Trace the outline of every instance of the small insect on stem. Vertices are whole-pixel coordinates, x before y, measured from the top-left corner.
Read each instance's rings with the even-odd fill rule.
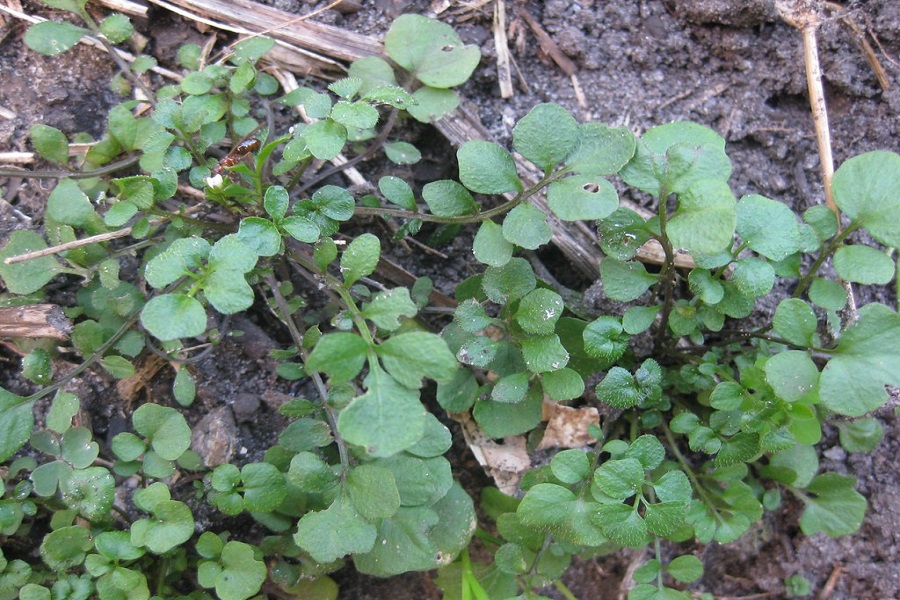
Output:
[[[244,141],[237,145],[230,153],[220,160],[218,164],[212,170],[212,175],[218,175],[222,173],[224,169],[235,165],[245,156],[251,152],[258,150],[261,144],[260,139],[252,138]]]

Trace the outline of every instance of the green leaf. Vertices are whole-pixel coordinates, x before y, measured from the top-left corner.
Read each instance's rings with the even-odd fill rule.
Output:
[[[187,74],[180,84],[182,91],[187,94],[197,96],[208,93],[213,88],[214,80],[208,74],[201,72],[192,72]]]
[[[550,290],[540,288],[530,292],[521,299],[518,309],[515,314],[515,319],[527,333],[543,335],[549,334],[554,331],[556,323],[562,314],[565,307],[562,297],[558,294]]]
[[[523,357],[528,368],[533,373],[540,373],[560,370],[568,364],[569,353],[561,343],[556,333],[548,335],[534,335],[522,341],[521,348]]]
[[[717,455],[715,461],[716,467],[725,467],[744,462],[749,462],[755,459],[761,454],[760,443],[760,436],[756,433],[743,432],[735,435],[730,439],[723,441],[722,446]]]
[[[373,549],[377,533],[375,527],[361,516],[347,497],[341,496],[325,511],[307,513],[299,520],[297,531],[293,536],[296,544],[308,552],[313,559],[321,563],[330,563],[348,554],[364,553]]]
[[[749,298],[759,298],[769,293],[774,285],[775,279],[775,272],[770,263],[763,259],[752,257],[747,257],[736,261],[731,280],[741,294]]]
[[[692,583],[701,577],[704,571],[702,561],[694,555],[683,555],[675,558],[667,565],[666,570],[673,578],[682,583]]]
[[[673,245],[677,248],[683,248],[693,253],[713,255],[729,247],[732,242],[736,224],[735,201],[730,188],[723,180],[706,179],[698,181],[678,195],[678,208],[669,221],[667,231]]]
[[[78,412],[80,405],[79,399],[76,395],[66,392],[58,392],[54,398],[46,419],[47,428],[59,433],[63,433],[71,427],[72,419]],[[3,392],[0,390],[0,410],[3,410]]]
[[[774,261],[780,261],[801,250],[801,237],[795,214],[783,203],[758,195],[752,194],[741,198],[736,207],[736,228],[743,241],[754,251]]]
[[[303,131],[302,135],[311,154],[320,160],[330,160],[336,157],[342,151],[347,139],[347,130],[345,126],[331,119],[324,119],[307,126]]]
[[[570,485],[578,483],[586,479],[590,476],[590,462],[588,457],[583,450],[576,449],[564,450],[556,454],[551,461],[551,470],[554,476],[564,483]]]
[[[441,407],[449,411],[462,411],[467,410],[472,407],[478,394],[479,385],[471,371],[465,368],[458,368],[453,379],[445,384],[438,383],[436,398]]]
[[[69,178],[64,178],[59,181],[47,200],[46,217],[59,223],[80,227],[88,225],[96,214],[93,205],[74,180]]]
[[[832,537],[854,534],[861,526],[867,507],[867,500],[854,489],[856,482],[855,478],[834,473],[826,473],[815,477],[805,489],[805,493],[800,498],[804,501],[806,508],[799,521],[801,529],[805,535],[810,536],[820,531]]]
[[[206,298],[215,309],[223,314],[233,314],[247,309],[253,304],[254,294],[242,273],[233,269],[217,269],[208,273],[203,282],[203,287]],[[248,248],[247,257],[253,257],[253,251]]]
[[[141,316],[141,323],[147,331],[162,341],[168,341],[183,338],[200,336],[206,329],[207,316],[203,306],[196,300],[188,296],[180,294],[164,294],[153,298],[144,306]]]
[[[249,272],[256,266],[257,258],[246,245],[241,242],[235,234],[229,234],[219,239],[209,252],[208,260],[210,268],[216,270],[226,270],[240,274]]]
[[[243,61],[255,62],[268,52],[274,47],[276,42],[274,39],[262,36],[255,36],[242,40],[232,47],[233,55],[230,59],[237,64]]]
[[[643,516],[648,531],[654,534],[667,538],[671,536],[676,535],[683,531],[688,505],[686,501],[681,501],[677,502],[663,502],[652,504],[646,504],[645,512]]]
[[[289,197],[286,189],[279,185],[268,186],[265,192],[264,199],[264,208],[266,212],[271,218],[277,222],[284,218],[288,208],[289,202]]]
[[[30,129],[29,135],[36,150],[44,159],[62,165],[66,165],[69,157],[68,141],[63,133],[57,129],[53,127],[41,124],[33,124]]]
[[[353,240],[342,254],[340,263],[342,276],[344,280],[344,286],[348,288],[361,278],[370,275],[376,268],[380,257],[381,249],[379,238],[371,233],[364,233]]]
[[[584,175],[597,176],[606,176],[617,172],[630,161],[634,155],[636,147],[635,137],[627,127],[614,128],[598,123],[587,123],[579,125],[579,140],[575,149],[566,160],[566,170]]]
[[[528,490],[518,507],[516,512],[524,524],[533,527],[551,528],[563,522],[569,516],[569,505],[577,498],[571,491],[559,485],[546,483],[541,483]]]
[[[884,429],[880,422],[872,418],[865,418],[850,422],[838,422],[840,442],[842,447],[849,452],[871,452],[879,445],[883,438],[884,434]]]
[[[286,218],[278,225],[293,238],[299,241],[307,243],[314,243],[319,240],[321,233],[319,226],[313,221],[305,217],[295,215]]]
[[[10,235],[9,240],[0,253],[0,274],[8,290],[15,294],[30,294],[39,290],[61,271],[61,266],[51,255],[12,264],[6,264],[5,259],[18,255],[48,248],[41,236],[34,231],[26,230],[17,230]]]
[[[640,462],[644,470],[651,470],[656,468],[661,464],[665,457],[665,449],[659,440],[654,436],[648,434],[644,434],[633,441],[624,455],[628,458],[635,458]]]
[[[400,317],[413,318],[418,312],[418,308],[412,300],[408,288],[396,288],[375,294],[370,302],[362,309],[362,315],[371,321],[380,329],[387,331],[394,331],[400,327]]]
[[[580,134],[578,124],[573,116],[563,107],[553,103],[543,103],[536,106],[516,124],[513,130],[513,145],[516,151],[539,167],[545,172],[549,172],[569,155],[579,142]]]
[[[131,542],[134,546],[146,548],[156,554],[162,554],[186,542],[192,535],[194,531],[194,519],[190,508],[182,502],[171,500],[162,500],[155,503],[151,512],[153,519],[142,519],[133,523],[131,527]]]
[[[378,186],[381,192],[387,200],[407,210],[413,211],[417,209],[415,196],[408,183],[401,179],[391,176],[386,176],[379,179]]]
[[[66,51],[78,43],[88,30],[66,22],[45,21],[31,25],[25,33],[24,40],[26,45],[32,50],[48,56],[54,56]]]
[[[552,230],[546,221],[546,215],[539,209],[528,203],[523,203],[509,211],[503,221],[502,230],[503,237],[511,243],[526,249],[533,250],[549,242],[552,237]]]
[[[819,462],[815,448],[809,446],[798,445],[773,454],[769,457],[768,466],[762,469],[762,475],[781,482],[799,487],[806,487],[812,480],[819,469]]]
[[[395,19],[384,40],[385,51],[396,63],[414,75],[424,84],[436,88],[448,88],[462,84],[469,78],[480,60],[480,52],[475,45],[464,45],[451,26],[416,14],[405,14]]]
[[[331,117],[333,120],[347,127],[353,127],[361,129],[369,129],[375,127],[378,121],[378,111],[368,103],[363,101],[349,102],[342,100],[336,103],[332,108]]]
[[[256,558],[254,547],[242,542],[232,540],[226,543],[219,558],[222,568],[214,583],[217,596],[222,600],[244,600],[253,596],[258,593],[266,579],[268,571],[264,562]]]
[[[196,391],[196,385],[192,376],[189,370],[185,368],[181,368],[176,373],[172,386],[173,395],[178,403],[182,406],[186,407],[191,405],[195,399]]]
[[[342,98],[350,100],[358,94],[363,84],[363,80],[358,77],[349,77],[332,82],[328,87],[329,91]]]
[[[365,361],[369,347],[362,338],[355,334],[344,332],[325,334],[318,341],[306,362],[307,371],[318,371],[325,372],[331,379],[333,383],[341,383],[353,379],[361,370]]]
[[[615,460],[608,460],[594,471],[594,485],[606,495],[617,500],[624,500],[633,496],[639,491],[644,481],[644,468],[635,457]]]
[[[773,323],[775,331],[781,336],[795,345],[803,347],[813,345],[816,336],[817,320],[812,308],[805,302],[796,298],[789,298],[780,302],[776,310]]]
[[[409,165],[418,163],[422,158],[421,152],[414,146],[408,142],[397,141],[385,143],[383,147],[385,154],[390,161],[396,164],[403,165]]]
[[[420,388],[422,376],[437,381],[447,382],[455,376],[457,361],[444,339],[435,334],[420,331],[395,335],[386,340],[375,349],[386,370],[401,384],[412,389]]]
[[[809,290],[809,299],[816,305],[827,310],[831,310],[836,311],[842,309],[847,304],[847,295],[846,291],[840,283],[830,280],[816,277],[813,280]]]
[[[605,362],[611,364],[618,360],[627,349],[629,339],[628,335],[623,334],[623,328],[618,319],[610,316],[602,316],[587,325],[582,333],[585,351],[589,356],[601,359]]]
[[[422,196],[432,214],[439,216],[457,216],[469,214],[477,211],[477,205],[468,190],[460,184],[451,180],[441,180],[427,183],[422,189]]]
[[[241,220],[237,236],[238,240],[259,256],[273,256],[281,251],[282,247],[281,235],[273,222],[260,217],[247,217]]]
[[[345,441],[363,447],[369,455],[377,457],[391,456],[410,447],[423,436],[425,410],[414,391],[401,385],[384,371],[377,367],[373,367],[364,381],[367,392],[356,398],[341,412],[338,422],[339,432]]]
[[[766,381],[780,398],[788,402],[794,402],[804,398],[817,388],[819,377],[819,371],[807,352],[799,351],[784,351],[769,358],[764,365]]]
[[[605,219],[597,223],[601,249],[608,256],[621,261],[629,260],[635,256],[639,250],[652,236],[647,224],[641,216],[631,210],[623,208],[618,208]]]
[[[687,503],[691,500],[693,493],[690,481],[685,473],[681,471],[668,471],[652,484],[659,500],[666,503],[675,502]]]
[[[484,220],[480,226],[473,242],[473,252],[476,260],[493,267],[501,267],[509,262],[515,247],[503,235],[501,226],[490,220]]]
[[[552,183],[548,186],[547,195],[548,205],[555,215],[565,221],[590,220],[597,220],[606,218],[616,210],[619,204],[618,195],[613,185],[608,181],[597,176],[583,175],[575,175]]]
[[[891,257],[881,251],[871,247],[862,245],[841,246],[833,256],[834,267],[839,277],[846,281],[868,285],[881,285],[889,283],[893,279],[896,269],[895,264]]]
[[[83,427],[75,427],[67,430],[62,436],[60,442],[60,446],[62,458],[68,462],[74,469],[84,469],[92,464],[99,454],[99,445],[93,441],[92,433],[87,429]]]
[[[639,548],[650,542],[646,524],[635,509],[625,504],[603,504],[598,507],[594,520],[611,540],[623,546],[635,548]]]
[[[114,377],[117,379],[124,379],[133,376],[135,373],[134,365],[124,357],[115,355],[111,355],[103,358],[100,362],[101,366]]]
[[[144,275],[148,283],[153,287],[158,289],[166,286],[201,267],[203,259],[209,255],[210,249],[209,243],[202,238],[195,237],[177,239],[164,251],[151,259],[147,264],[144,271]]]
[[[525,258],[513,257],[505,264],[498,267],[491,266],[486,269],[482,284],[485,294],[493,301],[499,304],[503,304],[519,299],[536,287],[536,279],[532,267]]]
[[[408,113],[419,122],[426,123],[431,123],[445,116],[455,110],[459,105],[460,101],[459,96],[455,91],[448,89],[440,89],[424,85],[412,94],[413,103],[405,107]]]
[[[558,401],[569,400],[581,397],[585,389],[585,385],[584,381],[577,371],[570,368],[565,368],[557,371],[543,373],[541,379],[544,393],[552,399]]]
[[[349,499],[362,516],[372,520],[392,517],[399,508],[401,503],[394,475],[391,470],[375,465],[360,465],[349,472],[347,479],[347,490]]]
[[[724,150],[726,141],[712,130],[704,126],[688,122],[676,122],[655,127],[647,131],[638,143],[634,157],[620,172],[620,176],[629,184],[658,198],[663,190],[668,194],[681,194],[703,179],[710,179],[726,182],[731,174],[731,164]]]
[[[22,367],[21,372],[22,376],[35,383],[40,384],[49,384],[52,378],[52,368],[50,356],[48,352],[42,348],[36,348],[22,358]]]
[[[175,409],[147,403],[140,406],[134,413],[132,419],[136,431],[150,441],[154,451],[166,460],[177,460],[189,448],[191,440],[191,430],[183,416]]]
[[[263,462],[258,463],[248,463],[241,468],[242,489],[245,509],[252,512],[268,512],[277,508],[287,495],[284,475],[273,465]]]
[[[515,162],[508,151],[496,144],[480,140],[472,140],[464,143],[457,152],[461,184],[472,191],[484,194],[498,194],[521,191],[523,187],[516,170]]]
[[[89,468],[72,470],[68,475],[60,477],[59,485],[61,497],[68,507],[76,511],[85,518],[92,521],[108,517],[114,501],[115,487],[115,480],[105,467],[90,467]]]
[[[603,285],[604,291],[609,298],[621,302],[628,302],[636,299],[657,282],[657,277],[647,272],[642,263],[631,261],[623,262],[607,256],[600,264],[600,274]]]
[[[134,546],[130,543],[130,537],[128,532],[124,531],[105,531],[96,535],[94,542],[97,550],[104,558],[111,560],[119,560],[123,561],[134,560],[146,554],[142,549]]]
[[[310,492],[322,492],[331,487],[336,482],[336,477],[327,464],[315,454],[306,451],[297,453],[291,460],[287,476],[288,480],[294,485]]]
[[[830,239],[837,233],[838,225],[837,219],[833,211],[826,206],[822,205],[816,205],[807,209],[803,214],[803,219],[805,223],[811,226],[820,242]]]
[[[691,270],[689,274],[689,286],[691,291],[706,304],[711,306],[719,303],[724,296],[725,291],[723,286],[720,281],[711,274],[707,269],[697,268]]]
[[[499,439],[528,432],[536,427],[541,420],[542,414],[542,395],[538,386],[532,386],[523,401],[516,404],[510,404],[491,401],[477,401],[473,411],[473,416],[488,437]]]
[[[426,570],[447,565],[467,546],[475,529],[476,518],[472,501],[458,483],[453,483],[448,492],[439,500],[428,508],[422,507],[403,507],[390,519],[386,519],[381,522],[378,533],[378,539],[370,553],[353,557],[358,571],[384,577],[414,570]]]
[[[819,395],[824,405],[835,412],[850,416],[860,416],[883,405],[888,399],[883,385],[900,385],[900,316],[888,307],[873,303],[860,308],[858,321],[845,331],[829,361],[822,370]]]
[[[596,387],[596,393],[599,399],[605,403],[620,409],[632,408],[638,405],[643,398],[642,394],[633,375],[625,369],[616,366],[611,368],[605,377]]]
[[[833,175],[832,190],[836,204],[854,223],[863,226],[878,242],[891,247],[900,247],[900,160],[900,155],[893,152],[877,151],[866,153],[849,159],[842,164]]]
[[[107,39],[114,44],[119,44],[130,38],[134,31],[130,21],[127,16],[117,13],[112,13],[101,22],[100,31]]]
[[[40,546],[41,556],[46,564],[52,569],[61,571],[81,565],[85,559],[86,553],[93,545],[88,528],[78,526],[67,526],[55,530],[45,536]],[[12,599],[17,596],[8,596]]]
[[[451,487],[453,483],[452,473],[449,462],[441,456],[424,459],[403,454],[379,460],[376,464],[389,470],[393,474],[399,494],[400,504],[406,506],[432,505],[443,497]]]
[[[524,399],[529,387],[529,373],[521,372],[505,376],[496,381],[491,392],[491,399],[496,402],[516,404],[520,402]]]

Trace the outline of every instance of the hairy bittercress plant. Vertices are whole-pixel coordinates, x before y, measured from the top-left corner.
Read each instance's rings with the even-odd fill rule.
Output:
[[[480,56],[447,26],[415,15],[403,15],[391,28],[384,45],[395,66],[380,58],[361,59],[325,91],[303,87],[278,99],[310,117],[279,135],[262,128],[253,100],[278,93],[276,81],[256,66],[273,41],[259,38],[238,43],[226,63],[201,66],[199,47],[182,48],[183,82],[148,95],[149,116],[138,116],[132,100],[111,109],[107,133],[89,152],[82,172],[61,179],[48,199],[44,234],[17,230],[0,251],[0,260],[89,236],[124,230],[135,242],[116,250],[99,242],[0,267],[8,304],[39,302],[48,283],[59,275],[81,277],[71,343],[85,361],[72,372],[53,375],[51,345],[29,349],[21,374],[44,388],[25,398],[0,389],[0,460],[4,460],[0,536],[15,541],[39,521],[49,524],[36,562],[0,555],[0,598],[83,598],[216,597],[239,600],[258,594],[267,580],[287,594],[337,596],[328,574],[350,557],[358,570],[382,576],[441,567],[438,582],[449,598],[508,598],[560,580],[572,556],[652,545],[657,556],[637,570],[630,599],[688,597],[670,586],[699,579],[703,563],[691,554],[669,559],[660,541],[733,542],[788,492],[807,506],[799,522],[804,533],[850,534],[860,526],[866,506],[852,477],[820,472],[815,448],[826,416],[860,417],[886,403],[885,385],[900,384],[900,317],[880,303],[864,306],[842,332],[834,323],[847,300],[844,287],[820,274],[829,259],[843,281],[883,285],[894,276],[892,259],[876,248],[848,241],[860,229],[888,248],[900,246],[900,155],[878,151],[849,159],[834,175],[834,198],[846,217],[841,227],[831,210],[813,206],[799,218],[785,204],[754,194],[736,200],[727,183],[732,169],[723,138],[701,125],[672,122],[635,137],[628,129],[578,121],[557,104],[539,104],[514,127],[512,148],[543,173],[536,185],[524,184],[512,153],[493,142],[469,141],[458,150],[459,179],[430,182],[417,191],[397,176],[379,179],[379,196],[360,198],[305,172],[314,159],[329,160],[361,143],[401,164],[417,162],[421,154],[407,142],[388,141],[399,114],[428,122],[452,111]],[[178,408],[147,403],[130,414],[132,430],[117,434],[104,454],[89,429],[71,425],[81,403],[64,384],[96,363],[116,378],[129,377],[146,344],[178,362],[185,338],[219,339],[230,315],[251,309],[261,294],[285,324],[294,345],[274,352],[284,379],[311,378],[320,397],[293,399],[279,409],[291,421],[262,461],[206,467],[191,449],[191,429]],[[473,502],[450,472],[451,433],[419,400],[425,380],[437,381],[437,400],[446,411],[468,411],[489,438],[538,434],[544,399],[564,402],[586,398],[586,380],[599,377],[593,392],[609,409],[591,447],[559,451],[546,465],[524,474],[518,499],[488,487],[479,501],[496,525],[476,533],[495,558],[490,566],[472,562],[466,549],[477,526]],[[369,286],[382,252],[379,237],[363,232],[343,247],[332,237],[359,212],[403,218],[402,234],[414,234],[423,222],[477,226],[472,251],[485,270],[458,285],[453,319],[438,335],[414,320],[426,303],[431,282],[390,289]],[[555,219],[596,221],[605,258],[598,273],[608,299],[631,304],[622,314],[585,318],[563,292],[540,280],[520,251],[541,248],[553,231],[533,199],[544,194]],[[193,512],[201,501],[226,515],[249,514],[271,534],[261,540],[231,540],[227,532],[197,531]],[[306,304],[280,266],[288,264],[319,284],[337,308],[330,323],[294,319]],[[45,55],[66,51],[87,31],[73,25],[47,22],[31,27],[25,43]],[[131,36],[130,23],[117,14],[96,25],[80,0],[46,2],[80,15],[89,29],[115,44]],[[840,421],[841,442],[849,451],[869,451],[882,432],[874,419]],[[45,160],[68,166],[68,139],[56,129],[35,125],[31,141]],[[793,280],[792,293],[765,322],[743,323],[779,278]],[[236,217],[231,227],[175,200],[180,183],[204,189],[208,205]],[[620,205],[612,176],[653,199],[658,213],[649,220]],[[180,368],[172,392],[179,405],[190,406],[196,388],[188,368]],[[666,260],[653,272],[634,257],[648,239],[660,243]],[[135,476],[141,489],[123,492],[138,518],[117,503],[116,488]],[[36,427],[34,402],[55,393],[45,421]],[[191,486],[173,485],[174,474],[203,473]],[[121,258],[138,256],[140,272],[126,276]],[[689,251],[696,267],[678,270],[674,256]],[[141,175],[109,176],[138,162]],[[484,210],[483,196],[507,195]],[[227,150],[224,158],[206,155],[213,147]],[[132,72],[153,66],[143,57]]]

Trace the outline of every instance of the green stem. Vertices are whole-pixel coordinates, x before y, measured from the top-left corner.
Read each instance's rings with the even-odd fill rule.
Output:
[[[555,588],[563,595],[566,600],[578,600],[577,598],[568,588],[561,580],[557,579],[553,582]]]
[[[663,431],[669,446],[679,463],[682,469],[688,477],[691,482],[693,488],[701,500],[714,515],[719,522],[723,522],[712,500],[707,494],[692,468],[678,448],[673,434],[666,423],[662,422]]]
[[[666,200],[668,196],[667,189],[662,188],[658,198],[659,206],[658,210],[660,225],[660,235],[658,239],[664,251],[665,259],[659,274],[659,288],[656,294],[663,293],[663,305],[659,324],[656,335],[655,345],[658,350],[662,347],[667,337],[668,322],[674,302],[673,292],[675,275],[674,266],[674,249],[667,235],[667,221]]]
[[[144,93],[147,102],[152,106],[156,107],[156,97],[152,90],[144,84],[136,74],[131,70],[131,66],[119,56],[117,49],[102,33],[98,24],[81,5],[77,10],[77,14],[81,17],[99,42],[103,45],[107,52],[125,76]]]
[[[338,451],[341,464],[341,481],[345,480],[350,468],[349,455],[345,444],[340,436],[337,426],[336,412],[327,404],[327,388],[319,373],[310,373],[311,377],[322,401],[321,406],[325,413],[330,428],[331,428]],[[273,275],[269,274],[266,278],[266,283],[272,293],[293,342],[304,362],[308,359],[308,353],[303,347],[303,335],[290,313],[286,300],[281,293],[279,286]]]
[[[69,373],[56,382],[40,390],[26,399],[29,401],[35,401],[48,395],[62,388],[70,381],[85,371],[92,365],[103,357],[105,353],[109,350],[135,325],[139,318],[140,309],[126,319],[121,327],[87,359]]]
[[[858,228],[855,223],[851,223],[847,228],[838,233],[831,241],[828,246],[824,249],[813,263],[807,273],[800,279],[794,292],[791,298],[800,298],[806,290],[811,284],[817,272],[825,262],[839,247],[843,245],[843,241]]]
[[[373,216],[390,216],[446,224],[458,224],[479,223],[505,213],[537,193],[545,187],[559,178],[563,174],[559,173],[544,178],[530,188],[519,193],[513,198],[494,208],[479,212],[473,215],[449,216],[441,216],[402,209],[359,207],[355,207],[355,214]]]
[[[0,176],[42,179],[60,179],[64,178],[81,179],[104,176],[129,167],[135,164],[140,160],[141,156],[132,156],[127,158],[94,170],[81,172],[61,170],[39,170],[31,171],[5,167],[0,167]]]

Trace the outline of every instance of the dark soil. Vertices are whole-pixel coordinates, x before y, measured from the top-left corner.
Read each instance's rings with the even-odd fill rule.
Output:
[[[513,99],[499,98],[491,23],[493,2],[472,11],[459,4],[440,17],[454,24],[467,42],[480,44],[485,59],[461,93],[476,104],[482,120],[500,141],[509,141],[513,124],[538,102],[557,102],[581,119],[628,125],[638,133],[665,122],[689,120],[708,125],[725,137],[735,170],[731,181],[735,194],[758,193],[787,203],[799,211],[823,201],[819,162],[807,97],[800,32],[781,22],[767,0],[598,0],[527,2],[507,0],[508,19],[518,33],[510,39],[519,72]],[[900,597],[900,490],[896,462],[900,449],[895,403],[875,414],[885,427],[884,442],[870,455],[847,454],[839,447],[835,430],[829,427],[820,449],[824,469],[855,475],[871,509],[858,534],[834,540],[821,535],[804,537],[796,524],[802,507],[788,499],[778,511],[768,513],[740,543],[689,548],[706,562],[705,578],[690,588],[723,597],[785,598],[784,579],[798,573],[812,582],[815,597],[852,600]],[[882,90],[853,30],[840,20],[826,21],[818,35],[837,164],[854,155],[874,149],[900,149],[900,0],[861,0],[848,6],[885,69],[891,88]],[[277,322],[260,307],[251,320],[231,325],[243,332],[191,367],[199,383],[199,399],[187,414],[192,427],[200,422],[222,446],[216,450],[238,461],[259,458],[284,425],[275,410],[283,397],[315,393],[277,379],[267,349],[287,344]],[[50,59],[24,49],[22,24],[10,20],[0,31],[0,105],[16,116],[0,119],[0,151],[26,150],[29,125],[42,122],[72,134],[81,131],[101,134],[107,109],[120,100],[107,88],[114,66],[97,49],[83,47]],[[628,567],[641,557],[628,552],[575,563],[564,579],[582,600],[625,597]],[[432,574],[410,574],[390,580],[373,580],[346,569],[337,573],[343,599],[439,598]],[[15,228],[38,226],[50,184],[36,180],[0,179],[5,202],[0,202],[0,243]],[[131,409],[106,377],[99,373],[75,382],[98,439],[108,439],[118,431]],[[468,274],[465,241],[438,248],[453,262],[398,246],[388,252],[416,276],[430,275],[445,294]],[[351,13],[324,12],[319,20],[359,32],[382,36],[396,14],[425,11],[441,2],[376,0]],[[179,44],[206,38],[180,19],[154,8],[150,23],[138,24],[164,61]],[[575,64],[586,104],[579,105],[571,80],[547,57],[515,12],[527,9]],[[452,152],[431,129],[422,129],[417,143],[431,146],[430,172],[410,173],[425,180],[452,166],[444,157]],[[461,444],[452,460],[470,491],[488,482]],[[164,368],[136,398],[171,404],[171,370]],[[0,350],[0,379],[7,389],[25,391],[17,378],[18,356],[6,346]],[[540,255],[556,278],[567,282],[567,265],[557,252]],[[301,14],[324,4],[275,0],[269,3]],[[895,306],[897,299],[889,290],[876,290],[876,298]]]

